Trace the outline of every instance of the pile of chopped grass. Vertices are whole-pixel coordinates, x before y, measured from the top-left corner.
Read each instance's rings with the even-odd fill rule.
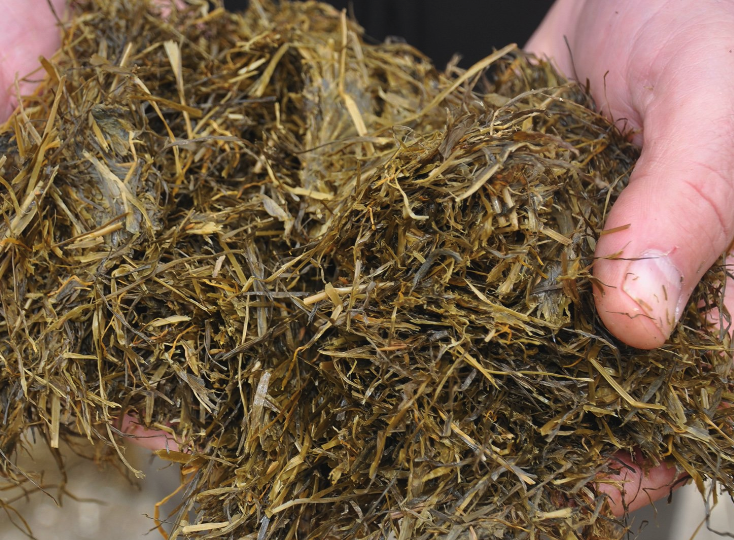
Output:
[[[724,270],[715,268],[699,288],[672,339],[660,350],[643,352],[624,347],[605,331],[593,309],[593,251],[609,207],[624,186],[638,153],[610,123],[595,113],[588,92],[510,45],[467,71],[438,72],[422,54],[404,44],[367,45],[357,24],[323,3],[253,3],[249,13],[235,16],[202,0],[189,0],[164,16],[145,0],[79,0],[58,54],[44,63],[45,81],[0,131],[3,221],[0,225],[0,469],[7,483],[32,489],[33,476],[13,464],[28,434],[45,438],[50,447],[87,440],[124,461],[119,419],[130,413],[146,426],[174,433],[183,451],[160,454],[184,464],[187,499],[173,520],[173,538],[320,539],[618,538],[625,530],[593,488],[616,451],[637,449],[652,465],[670,457],[698,483],[710,477],[732,491],[733,455],[729,342],[709,332],[697,306],[721,306]]]

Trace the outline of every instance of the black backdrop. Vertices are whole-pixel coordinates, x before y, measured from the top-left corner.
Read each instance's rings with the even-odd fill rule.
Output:
[[[463,57],[460,65],[466,67],[489,54],[492,50],[514,42],[522,46],[536,28],[551,5],[553,0],[327,0],[336,7],[350,9],[370,37],[382,41],[388,36],[400,36],[432,58],[438,67],[443,67],[455,52]],[[240,10],[246,8],[247,0],[224,0],[227,9]]]

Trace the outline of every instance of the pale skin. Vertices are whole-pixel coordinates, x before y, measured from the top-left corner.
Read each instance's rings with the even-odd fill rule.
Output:
[[[634,132],[633,139],[643,150],[628,186],[609,213],[606,229],[625,229],[602,237],[598,244],[594,275],[604,286],[595,291],[598,312],[608,329],[623,341],[638,348],[653,348],[663,344],[674,328],[682,308],[705,271],[730,248],[734,232],[734,78],[734,0],[559,0],[526,46],[528,50],[551,58],[566,75],[590,82],[593,94],[605,114]],[[59,45],[56,21],[45,0],[0,0],[0,122],[4,121],[16,106],[14,80],[38,67],[38,55],[51,56]],[[597,488],[610,496],[614,512],[621,516],[626,505],[631,511],[669,494],[678,473],[663,465],[644,472],[623,452],[617,458],[628,465],[620,472],[626,483],[625,494],[603,482]],[[176,443],[157,432],[141,429],[128,420],[123,423],[128,432],[143,436],[137,442],[150,449],[177,448]],[[49,0],[61,17],[66,0]],[[734,286],[728,286],[727,307],[734,308]],[[32,88],[29,83],[20,83],[21,93]]]

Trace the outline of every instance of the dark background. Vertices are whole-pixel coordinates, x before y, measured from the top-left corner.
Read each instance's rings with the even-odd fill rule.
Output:
[[[388,36],[400,37],[432,58],[437,67],[443,68],[455,53],[462,57],[461,66],[467,67],[491,53],[493,49],[502,47],[510,43],[524,44],[538,25],[552,4],[552,0],[328,0],[329,3],[341,9],[346,8],[366,30],[367,35],[381,42]],[[247,0],[224,0],[225,7],[232,10],[243,10],[247,5]]]

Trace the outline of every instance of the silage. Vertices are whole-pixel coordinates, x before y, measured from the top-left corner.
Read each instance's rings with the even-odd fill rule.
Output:
[[[57,448],[60,441],[96,443],[97,452],[125,461],[120,419],[131,414],[144,425],[174,434],[184,452],[160,453],[184,464],[187,501],[172,519],[172,538],[325,539],[370,538],[617,538],[624,532],[594,488],[617,451],[638,449],[651,465],[670,458],[697,481],[711,477],[729,491],[733,486],[728,341],[710,333],[697,307],[721,307],[723,268],[715,268],[698,288],[673,337],[659,350],[644,353],[624,347],[603,328],[593,308],[593,252],[607,212],[626,182],[638,153],[613,125],[595,113],[587,91],[510,46],[466,71],[438,72],[422,54],[402,43],[366,44],[358,25],[323,3],[256,3],[241,17],[193,0],[164,15],[144,0],[83,0],[65,27],[62,50],[44,64],[44,80],[0,132],[3,220],[0,225],[2,472],[9,485],[33,486],[13,462],[29,433]]]

